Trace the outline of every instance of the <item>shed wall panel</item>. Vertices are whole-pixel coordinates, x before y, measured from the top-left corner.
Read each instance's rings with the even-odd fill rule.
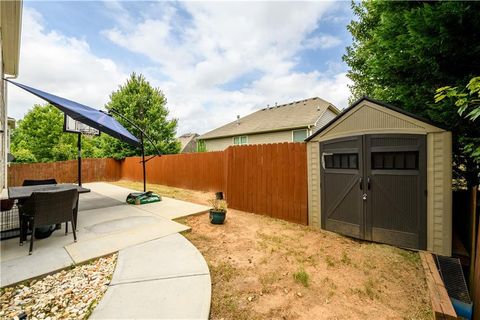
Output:
[[[308,143],[307,152],[308,180],[308,224],[315,227],[320,227],[321,216],[320,215],[320,170],[319,147],[319,143]]]
[[[452,177],[451,158],[451,132],[436,132],[427,134],[427,146],[428,144],[427,154],[428,161],[427,170],[427,249],[436,253],[448,256],[451,255],[452,225],[451,209],[452,201],[451,181]]]

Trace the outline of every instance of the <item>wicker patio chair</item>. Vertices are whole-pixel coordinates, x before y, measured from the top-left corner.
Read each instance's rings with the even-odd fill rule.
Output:
[[[29,256],[32,252],[33,248],[35,226],[46,225],[51,225],[65,222],[66,224],[70,221],[72,225],[74,240],[76,243],[76,228],[74,218],[74,211],[76,208],[78,196],[78,192],[75,188],[66,190],[51,192],[34,192],[30,198],[28,198],[22,206],[22,211],[21,220],[24,221],[21,225],[26,226],[30,223],[32,230],[29,253]],[[25,227],[21,229],[21,233],[27,232]],[[24,238],[21,234],[21,245]],[[65,233],[67,235],[67,228]]]
[[[57,184],[57,183],[56,179],[52,178],[48,179],[44,179],[42,180],[36,179],[25,179],[22,184],[22,186],[26,186],[47,185],[52,185]],[[17,201],[19,218],[20,228],[20,244],[21,246],[26,239],[26,233],[22,234],[22,230],[25,228],[28,228],[28,226],[22,225],[22,221],[21,217],[23,213],[22,212],[23,204],[25,203],[26,199],[22,199]]]

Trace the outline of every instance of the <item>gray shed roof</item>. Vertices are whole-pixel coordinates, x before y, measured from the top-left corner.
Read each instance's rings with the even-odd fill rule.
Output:
[[[317,121],[325,112],[329,108],[338,115],[341,112],[332,104],[318,97],[313,98],[297,101],[286,104],[264,108],[239,119],[201,135],[198,139],[207,139],[234,136],[244,134],[278,131],[297,128],[306,127],[310,125],[314,125]]]

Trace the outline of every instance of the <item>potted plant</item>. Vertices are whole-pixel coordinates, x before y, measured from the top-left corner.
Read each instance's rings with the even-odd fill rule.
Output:
[[[213,199],[209,200],[209,202],[212,207],[209,211],[210,222],[213,224],[223,224],[226,216],[227,208],[227,203],[224,199]]]

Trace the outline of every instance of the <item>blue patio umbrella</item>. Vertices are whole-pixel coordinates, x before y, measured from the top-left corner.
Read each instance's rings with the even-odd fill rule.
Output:
[[[85,124],[107,134],[108,134],[131,145],[138,147],[142,145],[141,141],[120,124],[115,118],[106,113],[88,106],[45,92],[16,82],[6,79],[5,80],[29,92],[42,99],[47,101],[75,120]]]
[[[3,79],[29,92],[53,105],[75,120],[89,126],[136,147],[141,148],[142,156],[144,193],[146,190],[146,171],[145,164],[149,159],[145,160],[144,144],[143,141],[145,137],[152,143],[156,150],[159,157],[160,153],[151,139],[147,136],[143,130],[130,120],[125,117],[114,110],[113,111],[140,131],[140,140],[136,137],[120,124],[117,120],[107,113],[76,102],[21,84],[7,79]],[[79,151],[78,164],[78,180],[80,186],[81,184],[81,141],[79,135],[78,145]]]

